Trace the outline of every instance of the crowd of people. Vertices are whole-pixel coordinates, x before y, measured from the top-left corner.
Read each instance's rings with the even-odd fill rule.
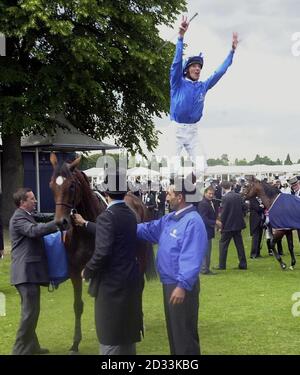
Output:
[[[271,237],[270,228],[268,225],[268,212],[259,197],[254,197],[247,200],[243,199],[243,192],[246,181],[242,177],[239,181],[225,182],[221,183],[222,189],[222,193],[221,206],[219,206],[219,199],[213,198],[213,192],[209,194],[215,206],[215,217],[217,218],[215,223],[217,228],[221,231],[221,237],[219,243],[219,265],[215,268],[219,270],[226,269],[226,262],[228,245],[232,237],[236,248],[239,260],[238,269],[247,269],[247,264],[245,251],[241,234],[242,230],[246,227],[244,219],[247,212],[249,212],[249,227],[251,239],[251,248],[249,258],[254,259],[262,257],[261,252],[263,236],[265,237],[269,256],[273,256],[271,245]],[[300,176],[294,176],[284,183],[277,177],[272,181],[267,182],[276,187],[280,193],[291,194],[299,196],[300,192]],[[212,209],[210,219],[202,208],[203,204],[202,200],[199,204],[199,212],[206,223],[208,234],[209,232],[209,226],[213,222],[209,221],[214,218]],[[286,232],[287,245],[289,250],[294,249],[292,230]],[[283,255],[283,248],[282,241],[280,240],[276,243],[278,255]],[[214,275],[214,273],[206,268],[206,273]],[[300,231],[297,229],[299,241],[300,241]],[[214,191],[218,194],[218,188]]]

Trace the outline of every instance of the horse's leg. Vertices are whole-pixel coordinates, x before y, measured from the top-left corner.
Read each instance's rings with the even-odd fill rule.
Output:
[[[273,252],[271,246],[271,240],[269,237],[267,240],[267,247],[269,256],[273,256]]]
[[[75,324],[73,342],[72,346],[70,349],[70,353],[73,354],[78,354],[79,348],[78,350],[79,344],[82,338],[81,325],[81,316],[83,312],[83,308],[84,304],[82,298],[82,279],[80,273],[76,273],[71,276],[71,280],[73,285],[74,295],[74,302]]]
[[[288,245],[288,249],[290,253],[291,259],[291,266],[289,267],[292,271],[295,264],[296,264],[296,260],[294,252],[293,239],[293,235],[292,230],[290,230],[285,233],[286,235]]]
[[[277,260],[280,264],[280,265],[283,270],[286,269],[287,266],[286,265],[283,261],[280,254],[277,252],[276,247],[276,242],[280,239],[281,239],[283,235],[284,234],[279,231],[274,231],[276,232],[272,233],[270,241],[270,246],[272,250],[273,254]]]

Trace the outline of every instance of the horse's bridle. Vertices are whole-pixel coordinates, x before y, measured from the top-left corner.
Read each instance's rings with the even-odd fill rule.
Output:
[[[75,209],[76,194],[76,190],[77,182],[74,178],[73,183],[74,181],[74,193],[73,200],[72,204],[63,202],[58,202],[54,204],[57,206],[63,206],[68,208],[71,209],[71,213],[73,214],[77,212],[76,207]]]

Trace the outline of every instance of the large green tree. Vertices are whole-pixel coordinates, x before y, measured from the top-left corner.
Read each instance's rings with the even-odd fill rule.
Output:
[[[264,156],[262,157],[258,154],[257,154],[254,160],[250,161],[249,164],[250,165],[264,164],[265,165],[276,165],[277,163],[277,161],[275,161],[271,160],[268,156]]]
[[[20,147],[20,135],[33,131],[39,133],[53,131],[56,125],[53,116],[58,113],[63,113],[74,125],[87,134],[99,139],[112,134],[116,142],[134,152],[141,151],[140,138],[144,140],[148,149],[152,150],[158,142],[153,122],[153,115],[160,116],[168,111],[169,103],[169,89],[168,84],[169,68],[175,47],[170,42],[163,46],[164,41],[159,37],[159,26],[164,25],[171,25],[179,13],[185,9],[186,0],[118,0],[0,0],[0,30],[6,37],[7,44],[6,57],[0,57],[0,119],[3,148],[3,177],[2,182],[4,203],[10,201],[11,191],[22,184],[22,167]],[[5,204],[4,209],[4,221],[11,215],[12,206]]]
[[[248,163],[246,159],[247,158],[244,158],[240,160],[237,158],[236,157],[235,162],[234,164],[238,166],[243,166],[248,165]]]

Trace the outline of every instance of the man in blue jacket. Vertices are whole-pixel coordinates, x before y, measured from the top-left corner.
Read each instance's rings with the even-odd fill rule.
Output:
[[[138,224],[138,238],[147,240],[153,243],[158,243],[158,249],[156,261],[158,270],[163,287],[165,316],[171,355],[195,355],[200,354],[200,348],[198,332],[199,284],[199,274],[201,265],[207,246],[207,236],[205,226],[194,205],[186,203],[188,195],[193,194],[194,186],[187,180],[176,179],[174,184],[170,188],[167,194],[167,199],[173,212],[157,220],[146,223]]]
[[[199,81],[201,71],[204,63],[202,54],[195,56],[189,57],[184,64],[182,59],[183,51],[183,41],[186,30],[187,31],[189,24],[186,17],[183,16],[180,28],[175,54],[171,68],[170,75],[171,98],[170,115],[172,121],[176,126],[176,155],[179,156],[183,148],[185,148],[190,157],[196,165],[196,170],[201,169],[203,173],[206,166],[206,161],[203,152],[198,149],[197,141],[198,123],[202,116],[205,98],[207,91],[213,87],[225,73],[232,62],[234,53],[238,44],[238,34],[233,32],[232,48],[222,65],[205,81]]]

